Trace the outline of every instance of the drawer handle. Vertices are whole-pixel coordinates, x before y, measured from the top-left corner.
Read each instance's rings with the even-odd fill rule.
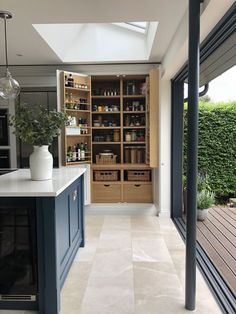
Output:
[[[109,187],[111,185],[108,184],[104,184],[104,187]]]
[[[135,184],[135,187],[140,187],[142,185],[139,184]]]
[[[74,203],[75,202],[77,198],[77,190],[76,190],[72,193],[72,197]]]

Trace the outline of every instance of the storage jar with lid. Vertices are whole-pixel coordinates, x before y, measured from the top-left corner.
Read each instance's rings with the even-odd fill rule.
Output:
[[[137,131],[136,130],[132,130],[131,135],[131,141],[135,142],[137,139]]]
[[[114,142],[119,142],[120,140],[120,134],[119,130],[114,130]]]
[[[130,132],[126,132],[125,139],[126,142],[131,142],[131,133]]]

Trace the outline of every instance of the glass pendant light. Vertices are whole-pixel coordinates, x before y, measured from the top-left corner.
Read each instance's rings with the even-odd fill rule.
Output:
[[[14,99],[19,95],[20,89],[19,83],[13,78],[12,77],[10,72],[8,68],[8,64],[7,45],[7,37],[6,24],[6,20],[12,18],[12,14],[10,12],[6,11],[0,11],[0,18],[4,19],[4,27],[5,43],[5,47],[6,67],[6,72],[5,77],[1,78],[0,81],[0,97],[1,97],[7,100],[12,100]]]

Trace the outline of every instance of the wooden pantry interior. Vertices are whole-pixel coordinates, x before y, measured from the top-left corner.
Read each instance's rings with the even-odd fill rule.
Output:
[[[148,75],[101,75],[91,76],[65,71],[58,71],[58,83],[59,109],[67,113],[69,119],[61,135],[61,151],[62,165],[67,166],[85,164],[91,164],[91,203],[115,203],[119,202],[136,203],[153,203],[153,169],[158,167],[159,127],[159,68],[153,68]]]

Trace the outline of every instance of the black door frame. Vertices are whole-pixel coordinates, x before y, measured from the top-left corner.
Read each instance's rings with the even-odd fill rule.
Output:
[[[182,203],[183,199],[182,192],[182,179],[183,157],[183,122],[184,100],[183,90],[184,82],[188,77],[188,65],[186,63],[172,80],[171,86],[172,90],[171,119],[172,123],[171,134],[171,216],[184,240],[186,240],[186,226],[182,219]],[[221,277],[217,270],[211,262],[208,257],[199,245],[197,244],[196,248],[197,264],[200,270],[204,276],[209,287],[211,289],[223,312],[227,314],[232,313],[236,313],[236,299]],[[203,42],[200,48],[200,65],[205,60],[229,38],[236,30],[236,3],[234,3],[228,11],[218,23]]]

